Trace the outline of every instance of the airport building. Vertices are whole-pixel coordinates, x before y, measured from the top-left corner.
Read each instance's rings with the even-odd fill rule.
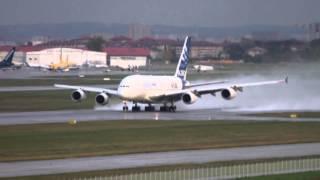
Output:
[[[204,59],[219,58],[222,53],[224,52],[224,48],[222,44],[218,44],[210,42],[204,41],[192,41],[191,56],[191,58],[196,59]],[[182,41],[180,41],[178,45],[176,47],[176,56],[179,57],[182,50]]]
[[[82,49],[64,48],[52,48],[50,49],[44,49],[40,51],[31,51],[26,53],[26,61],[30,66],[39,67],[47,66],[58,63],[63,61],[73,66],[92,65],[106,65],[106,58],[107,56],[105,52],[100,52],[90,51]]]
[[[148,61],[148,57],[150,56],[150,50],[145,48],[106,48],[105,51],[107,54],[107,64],[110,66],[114,67],[118,67],[124,69],[132,68],[137,67],[142,67],[146,66]]]

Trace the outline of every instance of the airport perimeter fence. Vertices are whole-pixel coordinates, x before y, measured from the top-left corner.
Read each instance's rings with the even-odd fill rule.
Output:
[[[308,159],[284,160],[280,160],[263,162],[249,163],[234,165],[230,165],[214,167],[209,166],[196,168],[187,168],[177,169],[165,171],[156,171],[135,173],[123,175],[113,175],[101,177],[79,178],[82,180],[201,180],[232,179],[250,177],[272,175],[285,174],[289,174],[303,172],[320,171],[320,158],[306,158]]]

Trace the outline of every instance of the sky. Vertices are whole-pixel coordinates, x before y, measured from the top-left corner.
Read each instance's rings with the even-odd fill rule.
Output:
[[[0,25],[52,23],[79,22],[119,23],[125,24],[138,23],[152,25],[158,24],[165,25],[190,26],[213,27],[228,27],[250,25],[300,25],[320,21],[320,0],[0,0]]]

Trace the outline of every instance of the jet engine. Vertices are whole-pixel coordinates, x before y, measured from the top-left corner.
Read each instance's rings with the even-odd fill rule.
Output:
[[[191,104],[195,103],[198,99],[199,97],[194,94],[195,93],[189,92],[187,93],[186,93],[182,95],[182,99],[185,104]]]
[[[83,90],[79,89],[77,90],[72,92],[71,97],[73,101],[78,102],[82,101],[82,100],[86,99],[86,94]]]
[[[104,93],[101,93],[97,95],[95,99],[96,103],[100,105],[104,105],[108,104],[109,100],[109,96],[108,95]]]
[[[237,94],[237,92],[232,88],[228,88],[221,91],[221,93],[222,97],[227,100],[230,100],[235,98]]]

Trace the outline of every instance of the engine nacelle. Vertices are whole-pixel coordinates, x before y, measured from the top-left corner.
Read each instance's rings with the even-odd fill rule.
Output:
[[[224,99],[229,100],[233,99],[237,96],[237,92],[232,88],[227,88],[229,89],[225,89],[221,91],[221,95]]]
[[[104,93],[101,93],[97,95],[95,99],[96,103],[100,105],[104,105],[108,104],[109,100],[109,96],[108,95]]]
[[[182,95],[182,101],[186,104],[191,104],[195,103],[198,99],[199,97],[194,94],[195,93],[189,92]]]
[[[86,94],[83,90],[79,89],[77,90],[72,92],[71,95],[71,99],[76,102],[79,102],[85,99],[86,99]]]

